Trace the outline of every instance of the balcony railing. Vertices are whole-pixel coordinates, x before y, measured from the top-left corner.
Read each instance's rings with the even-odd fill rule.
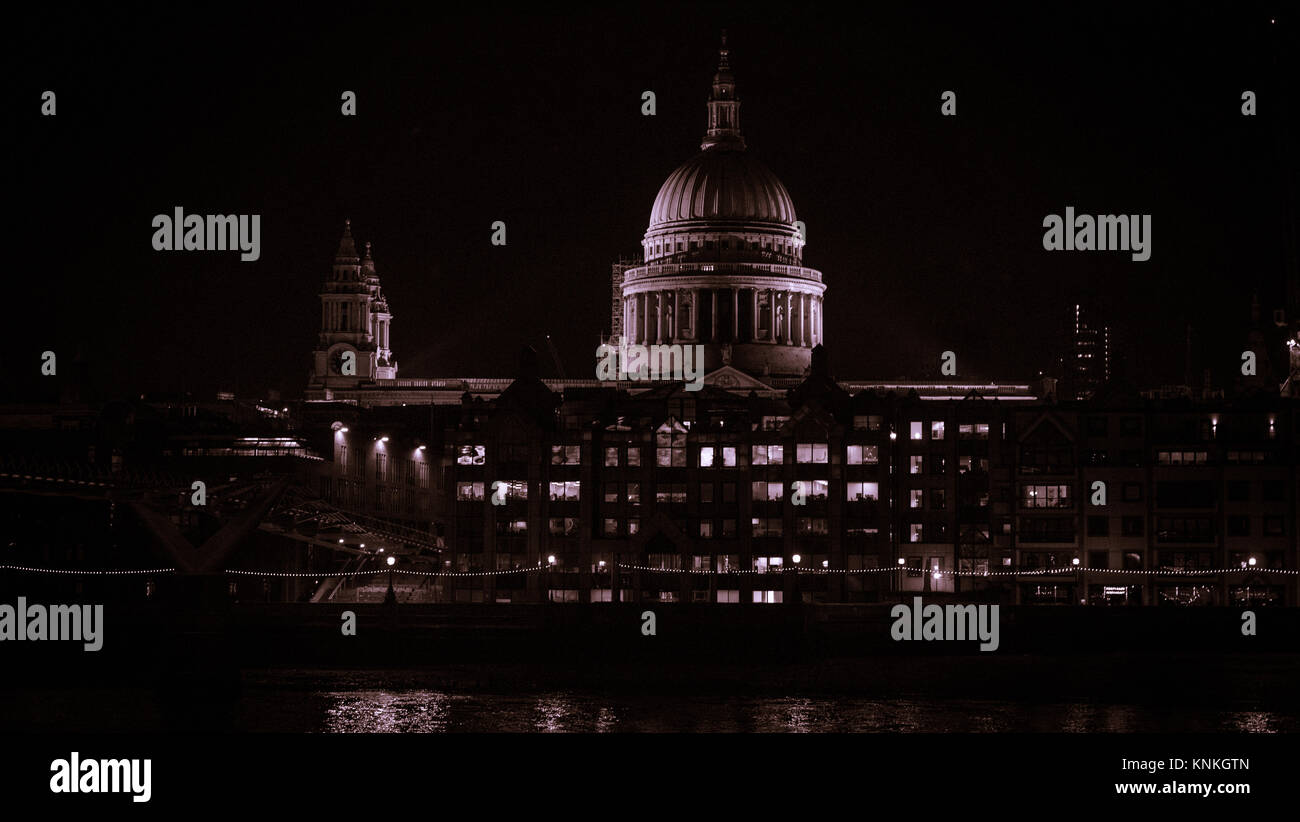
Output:
[[[802,266],[751,262],[693,262],[677,264],[651,264],[628,270],[624,276],[624,285],[640,280],[664,276],[705,274],[715,273],[734,274],[765,275],[808,280],[819,283],[823,281],[820,271]]]

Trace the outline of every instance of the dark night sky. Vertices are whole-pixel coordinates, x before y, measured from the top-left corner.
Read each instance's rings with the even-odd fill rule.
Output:
[[[18,139],[10,163],[10,321],[20,323],[5,348],[10,390],[37,371],[41,350],[81,354],[109,393],[164,390],[302,393],[319,323],[318,288],[327,274],[345,215],[360,241],[370,240],[394,315],[392,342],[403,376],[510,376],[520,346],[553,334],[571,376],[591,376],[598,334],[608,326],[610,261],[638,251],[654,197],[665,176],[698,150],[720,28],[728,28],[749,148],[783,180],[810,235],[805,261],[826,275],[826,328],[834,371],[842,378],[936,377],[940,351],[957,351],[961,377],[1023,381],[1044,367],[1076,297],[1100,299],[1125,337],[1131,376],[1141,384],[1182,381],[1185,324],[1195,326],[1197,363],[1228,369],[1242,350],[1252,289],[1272,308],[1283,297],[1283,184],[1295,185],[1296,114],[1282,112],[1283,71],[1273,60],[1296,30],[1294,15],[1240,4],[1146,11],[1082,4],[1057,11],[890,11],[736,4],[593,8],[545,14],[489,5],[477,16],[403,16],[392,12],[227,7],[190,18],[176,10],[47,12],[19,23],[6,103]],[[234,253],[154,253],[150,219],[180,204],[189,213],[261,213],[262,257],[242,264]],[[1121,253],[1044,252],[1042,218],[1069,205],[1084,213],[1151,213],[1153,258],[1140,264]],[[41,90],[58,92],[58,117],[38,117]],[[1241,90],[1259,94],[1259,117],[1239,115]],[[359,117],[338,115],[343,89],[357,91]],[[958,92],[958,117],[938,115],[944,89]],[[657,92],[658,116],[640,116],[641,92]],[[508,247],[491,246],[489,225],[508,223]]]

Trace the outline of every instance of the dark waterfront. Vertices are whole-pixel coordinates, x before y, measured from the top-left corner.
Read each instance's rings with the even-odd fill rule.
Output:
[[[632,666],[544,669],[528,666],[456,666],[402,670],[259,669],[243,671],[237,691],[223,697],[192,690],[185,695],[141,682],[42,688],[27,684],[5,690],[4,730],[23,732],[149,732],[175,730],[318,733],[631,732],[1090,733],[1282,733],[1300,731],[1300,707],[1293,698],[1298,662],[1292,655],[1114,660],[1026,655],[999,659],[876,659],[776,667],[741,683],[725,665],[706,672]],[[1043,695],[1033,700],[1000,696],[1028,678]]]

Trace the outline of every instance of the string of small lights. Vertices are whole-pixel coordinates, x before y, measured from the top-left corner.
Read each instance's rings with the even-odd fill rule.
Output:
[[[1237,568],[1207,569],[1111,569],[1070,567],[1005,571],[969,571],[931,570],[933,576],[962,577],[1026,577],[1076,574],[1081,572],[1164,577],[1182,577],[1237,573],[1297,575],[1300,570],[1244,566]],[[535,573],[554,570],[554,566],[540,566],[490,571],[422,571],[381,567],[374,570],[334,572],[288,572],[227,569],[225,574],[268,578],[320,578],[374,576],[390,573],[421,577],[477,577]],[[711,575],[778,574],[793,572],[802,574],[845,575],[911,571],[920,573],[922,569],[904,566],[855,569],[839,569],[793,566],[762,569],[732,569],[723,571],[656,567],[616,563],[615,567],[620,570],[660,573],[677,573]],[[153,575],[174,573],[176,568],[91,570],[87,569],[56,569],[0,564],[0,570],[75,576],[104,576]]]
[[[111,483],[82,480],[75,480],[70,478],[24,474],[0,472],[0,478],[21,479],[34,481],[55,482],[92,487],[112,487]]]
[[[22,572],[80,576],[116,576],[162,574],[175,572],[175,568],[141,569],[113,569],[101,570],[79,569],[61,569],[39,568],[11,565],[0,565],[0,570],[9,570]]]
[[[1083,571],[1105,573],[1156,576],[1196,576],[1231,573],[1255,573],[1300,574],[1297,570],[1266,568],[1251,566],[1217,569],[1108,569],[1068,567],[1003,571],[968,571],[934,570],[930,573],[945,576],[978,577],[1039,576],[1057,574],[1075,574]],[[776,574],[796,571],[801,574],[861,574],[908,571],[920,572],[924,569],[902,566],[858,569],[834,569],[811,566],[794,565],[765,569],[735,569],[723,571],[653,567],[618,563],[620,569],[662,573],[713,574]]]
[[[371,577],[390,573],[421,577],[432,577],[453,576],[457,577],[488,576],[529,573],[546,570],[540,566],[527,568],[493,571],[470,572],[436,571],[416,571],[403,569],[387,568],[359,571],[337,572],[275,572],[240,570],[225,570],[226,574],[245,576],[276,578],[315,578],[354,577]]]

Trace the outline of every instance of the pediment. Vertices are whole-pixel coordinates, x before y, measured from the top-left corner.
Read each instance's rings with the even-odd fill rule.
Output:
[[[747,392],[751,390],[760,391],[772,391],[772,387],[730,365],[723,366],[704,376],[705,385],[724,389],[731,392],[740,391]]]

